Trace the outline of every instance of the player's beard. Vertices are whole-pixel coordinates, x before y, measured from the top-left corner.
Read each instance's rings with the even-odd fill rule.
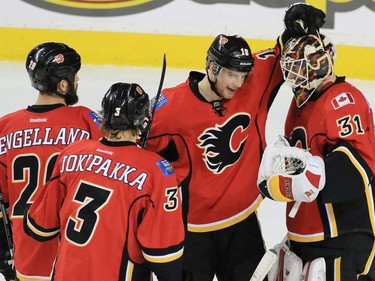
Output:
[[[76,104],[79,100],[79,98],[77,94],[77,88],[74,88],[74,86],[69,88],[73,89],[69,91],[65,96],[65,101],[67,105],[72,105]]]

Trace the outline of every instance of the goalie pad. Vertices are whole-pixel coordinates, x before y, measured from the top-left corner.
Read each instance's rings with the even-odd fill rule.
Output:
[[[274,250],[277,252],[278,256],[277,260],[271,268],[268,274],[268,280],[271,281],[326,281],[326,266],[324,258],[318,258],[306,263],[303,267],[303,261],[292,251],[289,248],[285,243],[275,245]]]
[[[277,244],[274,248],[277,253],[278,253],[278,257],[277,261],[272,267],[268,274],[268,281],[301,281],[302,279],[303,265],[302,261],[295,253],[291,251],[286,244]]]
[[[286,141],[280,141],[280,137],[279,140],[266,147],[262,159],[258,175],[258,187],[263,195],[276,201],[287,202],[293,201],[310,202],[314,200],[318,195],[319,191],[323,189],[325,182],[325,169],[323,159],[318,156],[313,156],[308,152],[296,147],[290,147]]]
[[[304,281],[326,281],[326,264],[324,258],[318,258],[306,263],[303,269],[303,273]]]

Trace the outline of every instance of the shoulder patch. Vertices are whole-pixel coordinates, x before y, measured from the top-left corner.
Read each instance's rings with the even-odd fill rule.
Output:
[[[89,116],[94,122],[98,127],[100,124],[99,119],[100,121],[100,116],[96,113],[92,111],[89,113]]]
[[[346,105],[351,104],[355,104],[355,102],[353,97],[350,92],[345,92],[338,95],[333,99],[331,101],[332,104],[335,110],[336,110]]]
[[[156,106],[156,110],[160,108],[162,106],[168,102],[168,99],[161,93],[157,102]],[[155,104],[155,101],[156,97],[153,97],[151,104],[152,104],[152,108]],[[153,110],[153,108],[150,109]]]
[[[156,163],[157,166],[159,166],[164,176],[168,176],[175,173],[174,172],[172,165],[165,159],[164,159],[157,162]]]

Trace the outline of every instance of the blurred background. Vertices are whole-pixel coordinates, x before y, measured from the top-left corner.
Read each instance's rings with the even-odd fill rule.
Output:
[[[3,5],[0,11],[0,60],[18,61],[23,62],[28,51],[39,43],[47,41],[61,41],[75,48],[82,56],[84,64],[157,67],[161,65],[163,53],[167,53],[169,67],[203,69],[207,49],[215,36],[221,33],[229,35],[238,34],[247,39],[253,51],[273,46],[277,37],[284,30],[283,19],[286,8],[297,0],[174,0],[73,0],[14,0],[10,1],[0,0]],[[336,71],[340,74],[355,78],[371,80],[375,79],[375,72],[371,64],[375,59],[375,0],[305,0],[305,2],[323,10],[328,15],[322,33],[328,35],[337,46],[338,56]]]

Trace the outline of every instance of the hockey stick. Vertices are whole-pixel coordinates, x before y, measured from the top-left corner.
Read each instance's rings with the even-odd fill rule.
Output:
[[[258,264],[250,280],[251,281],[262,281],[267,275],[277,260],[278,259],[278,255],[277,251],[273,248],[272,249],[268,249]],[[287,234],[283,239],[280,244],[285,244],[287,241]]]
[[[142,135],[141,140],[141,147],[144,148],[146,147],[147,141],[148,140],[151,128],[151,123],[152,123],[156,107],[159,100],[162,88],[164,81],[166,69],[166,54],[164,54],[163,58],[163,62],[161,75],[158,89],[157,93],[155,97],[155,102],[154,102],[151,114],[150,119],[147,125],[146,126],[145,131]]]
[[[3,221],[7,242],[9,249],[11,261],[11,264],[8,261],[8,264],[13,265],[11,266],[15,276],[14,267],[14,247],[13,240],[11,232],[11,228],[6,210],[6,209],[2,192],[0,191],[0,210],[3,215]]]
[[[268,249],[258,264],[250,280],[251,281],[262,281],[266,276],[274,264],[277,260],[278,256],[276,251],[273,249]]]

